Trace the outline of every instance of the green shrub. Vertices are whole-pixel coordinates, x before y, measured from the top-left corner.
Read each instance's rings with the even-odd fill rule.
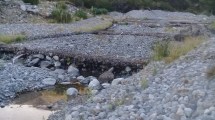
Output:
[[[153,55],[154,60],[162,60],[163,58],[168,56],[170,52],[169,49],[169,40],[165,41],[164,41],[156,43],[154,47],[154,57]]]
[[[72,21],[72,19],[71,14],[70,14],[66,5],[65,2],[59,2],[56,6],[54,10],[52,11],[51,16],[56,22],[61,23],[68,23]]]
[[[67,23],[71,22],[72,18],[71,19],[71,14],[67,11],[60,9],[56,9],[52,11],[51,15],[54,20],[59,23]]]
[[[87,13],[80,9],[81,10],[77,10],[74,15],[75,17],[84,18],[82,19],[87,19]]]
[[[39,0],[23,0],[24,3],[29,3],[33,5],[38,5],[39,4]]]
[[[96,8],[92,7],[91,10],[92,14],[96,15],[107,14],[108,12],[108,10],[104,8]]]
[[[57,3],[56,6],[57,9],[67,10],[68,8],[64,1],[61,1]]]
[[[211,32],[215,32],[215,21],[214,21],[209,25],[209,29],[213,31]]]

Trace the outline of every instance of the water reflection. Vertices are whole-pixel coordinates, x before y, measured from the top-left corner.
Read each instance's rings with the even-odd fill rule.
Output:
[[[0,120],[47,120],[49,115],[53,113],[52,111],[39,109],[35,108],[31,105],[18,105],[12,104],[14,105],[10,105],[3,108],[0,108]]]
[[[66,90],[70,87],[74,87],[78,89],[80,95],[86,94],[86,89],[85,87],[80,85],[81,84],[70,84],[68,85],[56,85],[54,88],[40,91],[30,92],[23,94],[20,95],[16,98],[14,100],[12,104],[3,108],[0,108],[0,120],[47,120],[48,116],[54,112],[62,108],[65,104],[68,98],[66,94]]]

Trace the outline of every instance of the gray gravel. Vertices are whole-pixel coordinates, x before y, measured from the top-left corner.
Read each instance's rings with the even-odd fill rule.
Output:
[[[54,86],[57,81],[60,82],[67,80],[65,79],[58,79],[59,74],[60,75],[63,75],[64,77],[68,77],[68,74],[56,71],[52,71],[48,69],[44,69],[36,67],[24,67],[23,65],[19,64],[14,64],[6,62],[1,60],[0,63],[0,105],[7,104],[15,97],[16,97],[18,92],[19,93],[30,91],[37,90],[45,88],[49,86]],[[71,75],[70,75],[71,77],[73,76]]]
[[[54,54],[61,53],[58,55],[63,55],[75,57],[83,56],[84,59],[90,59],[107,61],[111,63],[111,62],[122,63],[135,63],[140,64],[145,62],[150,58],[151,50],[153,44],[160,39],[160,38],[149,36],[142,36],[122,35],[124,36],[118,35],[100,35],[84,34],[82,35],[75,35],[67,37],[51,38],[44,39],[32,41],[28,41],[21,43],[19,43],[12,45],[20,48],[24,47],[30,50],[34,51],[38,51],[42,53],[46,52],[47,53],[56,53]]]
[[[215,103],[214,99],[215,97],[214,90],[215,80],[209,80],[206,75],[206,72],[210,66],[214,65],[215,38],[212,38],[197,49],[194,50],[185,56],[181,57],[180,59],[169,65],[164,66],[164,64],[160,63],[154,63],[150,64],[141,72],[129,78],[120,84],[116,86],[112,86],[103,90],[95,96],[91,96],[91,98],[83,104],[76,105],[75,106],[71,100],[65,109],[50,116],[49,120],[71,120],[76,119],[99,120],[138,120],[136,119],[145,120],[213,120],[215,117],[215,111],[214,107]],[[157,73],[154,73],[156,68]],[[148,87],[145,87],[146,83]]]
[[[169,21],[173,21],[177,20],[176,21],[180,20],[180,21],[197,22],[207,22],[215,18],[213,17],[215,16],[211,16],[209,17],[205,15],[196,15],[191,13],[185,12],[171,12],[159,10],[133,10],[125,14],[126,18],[129,19],[127,18],[138,19],[157,19]]]
[[[37,37],[42,37],[56,35],[64,34],[64,35],[76,32],[91,32],[96,30],[105,29],[111,26],[112,24],[112,23],[111,19],[107,18],[97,17],[93,17],[95,18],[91,18],[77,22],[69,24],[50,24],[46,23],[40,24],[28,24],[30,23],[23,24],[0,24],[0,35],[3,34],[3,35],[23,34],[27,36],[28,37],[34,38]]]

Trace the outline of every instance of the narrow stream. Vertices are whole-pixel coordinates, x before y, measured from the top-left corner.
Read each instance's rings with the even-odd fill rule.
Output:
[[[52,114],[58,110],[60,110],[67,101],[68,99],[72,99],[70,98],[68,98],[65,92],[68,87],[74,87],[78,89],[80,95],[84,94],[84,90],[83,92],[84,87],[77,85],[57,85],[53,88],[51,88],[46,90],[30,92],[22,94],[15,98],[11,104],[3,108],[0,108],[0,120],[47,120],[49,115]]]

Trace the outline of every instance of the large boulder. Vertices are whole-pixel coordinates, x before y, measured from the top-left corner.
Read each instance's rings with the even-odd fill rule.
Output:
[[[114,74],[112,73],[114,69],[113,67],[111,68],[110,69],[99,76],[98,79],[101,83],[110,83],[114,78]]]

